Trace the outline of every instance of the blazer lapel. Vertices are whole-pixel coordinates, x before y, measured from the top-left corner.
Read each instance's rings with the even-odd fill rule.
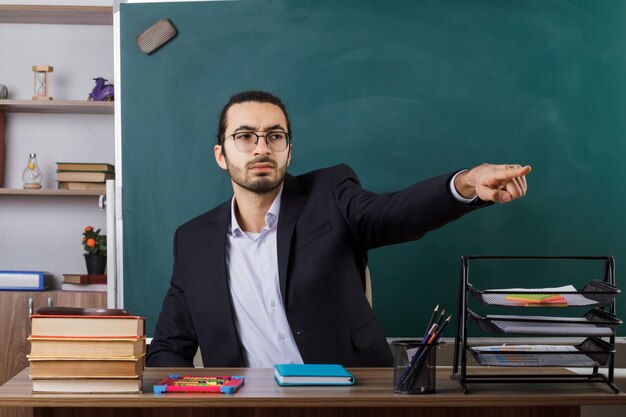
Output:
[[[296,177],[286,174],[282,196],[277,235],[277,250],[279,277],[281,295],[284,307],[287,309],[287,275],[293,232],[305,201],[304,190]]]
[[[225,248],[228,229],[230,225],[230,200],[222,206],[213,223],[209,224],[207,230],[208,251],[204,263],[207,273],[215,278],[204,282],[209,286],[201,293],[210,295],[206,307],[220,312],[219,318],[213,317],[214,324],[222,328],[221,333],[225,339],[220,342],[212,341],[210,343],[218,343],[227,346],[238,346],[237,351],[221,352],[223,356],[232,356],[231,366],[235,366],[238,358],[242,367],[245,362],[236,326],[228,275],[226,268]],[[214,316],[214,312],[210,312],[211,316]]]

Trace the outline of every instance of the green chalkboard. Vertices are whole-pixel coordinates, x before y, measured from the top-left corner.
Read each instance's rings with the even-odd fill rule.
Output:
[[[294,134],[292,174],[347,162],[359,175],[365,188],[375,191],[392,191],[433,175],[486,162],[516,162],[533,165],[527,198],[510,204],[482,209],[415,242],[375,250],[370,253],[375,309],[389,336],[417,336],[436,302],[455,310],[460,255],[615,255],[618,269],[626,259],[626,210],[624,158],[626,154],[626,1],[468,0],[432,1],[296,0],[141,4],[122,4],[120,13],[123,191],[124,306],[147,318],[147,332],[151,336],[171,274],[173,233],[178,225],[228,199],[232,191],[227,177],[215,164],[212,153],[219,110],[233,93],[248,89],[265,89],[281,97],[288,107]],[[485,287],[581,285],[594,277],[583,268],[565,267],[549,273],[519,273],[517,268],[485,268]],[[134,41],[138,34],[164,16],[178,29],[178,36],[151,55],[144,55]]]

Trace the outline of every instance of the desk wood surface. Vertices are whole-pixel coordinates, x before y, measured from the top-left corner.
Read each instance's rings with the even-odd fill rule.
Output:
[[[604,384],[567,384],[563,383],[547,384],[474,384],[470,386],[471,394],[463,394],[457,382],[449,379],[450,368],[437,369],[437,393],[425,395],[395,395],[392,390],[392,368],[349,368],[356,378],[356,385],[346,387],[280,387],[274,382],[272,369],[249,369],[245,368],[201,369],[147,368],[144,375],[143,394],[33,394],[27,368],[0,388],[0,407],[108,407],[112,408],[129,407],[218,407],[223,408],[240,407],[244,408],[311,407],[315,408],[334,407],[487,407],[543,406],[626,405],[626,393],[615,394]],[[170,373],[180,373],[188,375],[243,375],[246,379],[244,384],[235,395],[213,394],[181,394],[177,393],[153,394],[151,386]],[[481,368],[481,372],[489,372],[489,369]]]

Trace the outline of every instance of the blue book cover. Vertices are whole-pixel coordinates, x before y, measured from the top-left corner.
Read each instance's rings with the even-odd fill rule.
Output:
[[[44,291],[47,287],[47,279],[49,276],[47,272],[39,271],[28,271],[6,270],[0,270],[0,290],[38,291]]]
[[[282,386],[309,385],[353,385],[356,379],[342,365],[334,364],[274,364],[275,369],[274,376],[277,383]]]

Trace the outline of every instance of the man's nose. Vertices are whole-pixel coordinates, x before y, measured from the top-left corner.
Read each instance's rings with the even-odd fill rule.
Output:
[[[265,134],[258,137],[258,139],[254,152],[255,154],[264,153],[268,153],[272,152],[268,145]]]

